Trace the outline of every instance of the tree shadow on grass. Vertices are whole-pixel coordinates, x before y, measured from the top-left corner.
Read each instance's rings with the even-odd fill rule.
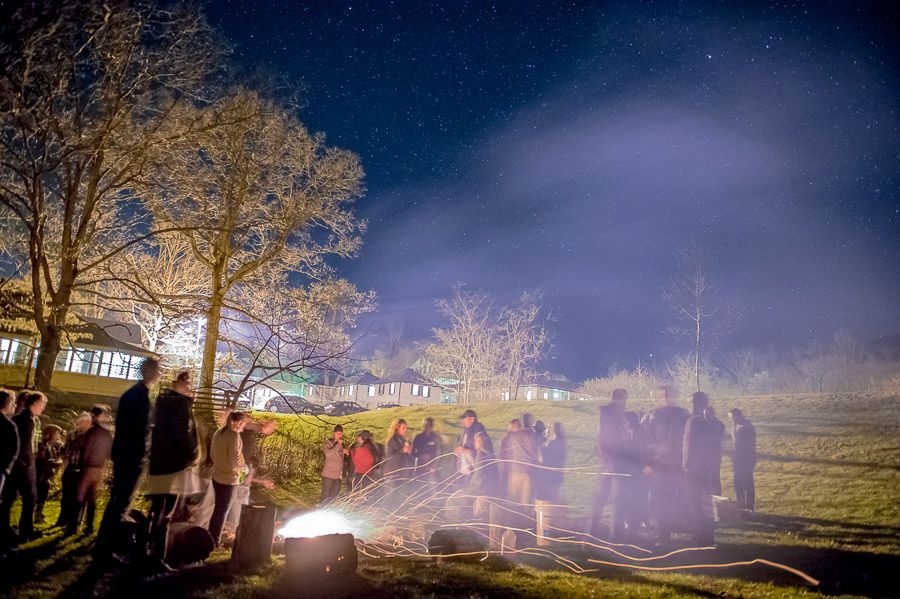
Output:
[[[90,538],[83,536],[64,538],[60,533],[49,535],[11,553],[0,559],[0,569],[4,573],[0,578],[0,595],[5,595],[16,586],[39,579],[55,575],[72,568],[75,563],[85,558],[89,554]],[[46,567],[41,568],[39,564],[52,560]]]

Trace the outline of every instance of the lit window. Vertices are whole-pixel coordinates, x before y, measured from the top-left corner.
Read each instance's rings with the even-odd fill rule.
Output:
[[[99,375],[105,377],[124,379],[128,377],[130,366],[131,356],[118,352],[103,352]]]
[[[558,399],[559,395],[560,394],[556,391],[553,392],[553,397],[554,399]]]
[[[412,395],[414,396],[418,396],[419,394],[419,387],[421,387],[417,384],[412,384]]]
[[[370,397],[375,396],[375,386],[373,385],[369,385],[368,388],[368,396]]]
[[[314,394],[314,386],[310,385],[309,387],[308,385],[308,395],[311,396]]]
[[[532,399],[532,389],[531,391],[530,389],[526,391],[526,400],[529,401]]]
[[[62,350],[58,353],[54,369],[61,371],[67,371],[71,357],[71,349],[66,348]]]
[[[353,396],[354,395],[354,391],[355,385],[350,385],[349,388],[349,396]]]
[[[395,395],[396,385],[395,383],[390,383],[389,394],[390,395]]]
[[[91,368],[94,356],[96,352],[95,351],[82,348],[75,348],[70,363],[69,372],[85,374],[91,373]]]
[[[340,389],[340,395],[343,396],[345,395],[345,387],[342,386]]]
[[[430,387],[428,386],[423,386],[422,389],[422,396],[426,398],[430,396]]]
[[[9,351],[12,341],[6,338],[0,338],[0,363],[6,364],[8,360]]]
[[[546,392],[543,393],[543,398],[546,399],[548,399],[548,393]]]

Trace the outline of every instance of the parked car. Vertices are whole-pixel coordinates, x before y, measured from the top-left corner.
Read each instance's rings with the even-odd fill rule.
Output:
[[[324,407],[314,404],[299,396],[275,396],[266,401],[263,409],[268,412],[275,413],[317,415],[325,413]]]
[[[377,410],[394,408],[398,408],[403,407],[399,404],[384,404],[377,406]]]
[[[355,402],[345,401],[339,401],[337,402],[333,402],[325,406],[324,411],[325,414],[331,416],[341,416],[353,414],[366,411],[361,405]]]

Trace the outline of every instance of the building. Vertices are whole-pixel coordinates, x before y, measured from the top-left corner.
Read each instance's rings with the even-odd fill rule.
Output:
[[[540,378],[535,379],[531,382],[521,384],[518,389],[518,400],[530,401],[539,400],[545,400],[558,401],[575,399],[582,400],[592,399],[594,398],[586,395],[577,395],[576,392],[581,385],[569,382]],[[505,401],[509,399],[509,391],[504,391],[502,397]]]
[[[72,328],[69,335],[63,335],[63,347],[57,357],[52,383],[53,389],[68,393],[76,393],[103,398],[118,397],[140,378],[139,366],[145,357],[158,357],[158,355],[141,347],[140,329],[135,325],[79,316],[80,323]],[[7,328],[0,332],[0,384],[15,387],[26,387],[32,383],[39,344],[31,334]],[[69,345],[65,344],[70,337],[74,341]]]

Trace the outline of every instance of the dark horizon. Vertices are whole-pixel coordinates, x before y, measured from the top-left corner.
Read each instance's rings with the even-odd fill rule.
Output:
[[[715,257],[722,298],[745,305],[743,330],[723,339],[722,350],[748,345],[787,348],[829,338],[836,329],[848,329],[864,342],[900,334],[900,209],[896,14],[889,5],[779,7],[709,4],[596,5],[375,2],[272,3],[261,7],[227,1],[208,4],[209,17],[235,46],[237,63],[248,68],[261,65],[305,86],[304,123],[328,135],[329,143],[361,154],[369,191],[356,208],[369,225],[360,257],[337,264],[338,275],[378,294],[379,310],[360,325],[376,333],[388,323],[406,323],[412,340],[425,338],[442,323],[433,298],[447,296],[456,281],[491,293],[501,304],[513,301],[525,290],[540,290],[556,319],[555,358],[544,366],[578,381],[604,374],[613,362],[629,368],[675,349],[659,332],[671,321],[660,292],[675,272],[675,250],[693,240],[707,246]],[[382,339],[369,338],[369,353]]]

